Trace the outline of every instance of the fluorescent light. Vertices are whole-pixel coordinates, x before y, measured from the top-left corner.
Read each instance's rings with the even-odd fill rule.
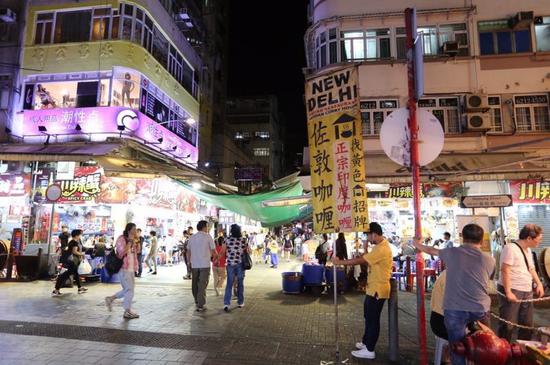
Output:
[[[196,123],[195,119],[194,119],[190,117],[190,118],[187,119],[187,123],[192,125]]]

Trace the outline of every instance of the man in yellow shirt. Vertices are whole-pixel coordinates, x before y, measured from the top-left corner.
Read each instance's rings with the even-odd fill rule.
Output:
[[[367,253],[360,257],[347,260],[340,260],[334,257],[332,261],[334,265],[356,265],[367,264],[369,268],[364,306],[365,329],[362,342],[356,343],[357,351],[352,351],[352,355],[358,358],[375,359],[375,346],[379,336],[380,328],[380,316],[385,300],[389,298],[390,294],[390,281],[392,269],[392,253],[389,242],[383,237],[382,227],[377,222],[371,222],[369,226],[368,239],[374,246],[371,252]]]

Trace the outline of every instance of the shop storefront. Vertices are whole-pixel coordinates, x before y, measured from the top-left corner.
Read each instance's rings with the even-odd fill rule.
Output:
[[[161,239],[169,236],[174,238],[160,241],[176,243],[182,238],[183,232],[189,226],[195,227],[197,222],[202,219],[216,222],[218,213],[216,208],[207,202],[199,200],[192,192],[168,177],[138,178],[130,178],[106,176],[103,167],[90,161],[81,166],[75,162],[26,163],[11,163],[18,168],[11,170],[9,175],[0,175],[0,239],[8,241],[14,228],[23,228],[23,233],[25,246],[21,255],[36,255],[40,248],[48,261],[47,271],[52,272],[57,248],[59,244],[58,239],[62,226],[67,226],[69,230],[82,228],[84,246],[91,248],[101,239],[108,247],[123,230],[126,222],[134,222],[146,235],[153,229]]]

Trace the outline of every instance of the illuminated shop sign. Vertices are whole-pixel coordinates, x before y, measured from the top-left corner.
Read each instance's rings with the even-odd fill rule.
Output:
[[[30,194],[30,175],[2,175],[0,178],[0,197],[9,197],[24,196]]]
[[[94,141],[101,141],[114,135],[120,135],[124,137],[135,137],[153,145],[161,152],[170,156],[184,159],[188,162],[198,162],[198,151],[196,147],[176,134],[145,115],[135,110],[124,107],[91,107],[89,108],[61,108],[24,111],[21,132],[24,137],[35,136],[58,136],[64,141],[76,140],[81,141],[88,138]]]
[[[550,202],[550,181],[534,180],[516,180],[510,182],[510,189],[514,203],[533,204],[542,204],[540,203],[549,204]]]

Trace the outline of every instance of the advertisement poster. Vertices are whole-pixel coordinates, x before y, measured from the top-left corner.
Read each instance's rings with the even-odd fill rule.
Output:
[[[325,74],[306,81],[305,90],[308,121],[308,134],[310,157],[314,229],[315,233],[344,232],[358,232],[368,230],[367,192],[365,188],[365,167],[362,146],[361,123],[357,82],[357,68],[352,66]]]
[[[550,204],[550,181],[542,181],[539,179],[532,179],[530,180],[515,180],[510,182],[510,190],[514,204]]]
[[[485,252],[491,253],[491,243],[490,239],[491,225],[488,215],[457,215],[456,218],[457,226],[460,237],[460,241],[462,244],[462,229],[468,224],[474,223],[482,227],[484,231],[484,235],[481,250]]]

